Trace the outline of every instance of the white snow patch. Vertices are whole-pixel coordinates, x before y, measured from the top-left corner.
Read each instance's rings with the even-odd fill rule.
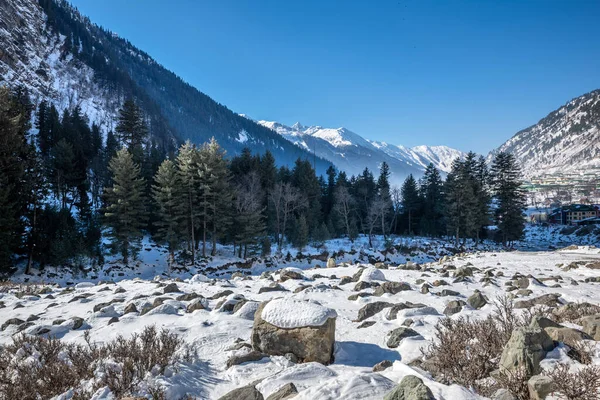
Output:
[[[323,306],[315,302],[298,300],[290,298],[279,298],[270,301],[263,309],[261,316],[265,321],[280,328],[289,329],[310,326],[321,326],[325,324],[329,318],[336,318],[337,314],[335,310]]]

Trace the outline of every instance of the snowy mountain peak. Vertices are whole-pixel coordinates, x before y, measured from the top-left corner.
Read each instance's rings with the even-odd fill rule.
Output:
[[[419,177],[431,162],[443,173],[449,172],[453,160],[464,156],[464,152],[444,146],[417,146],[410,149],[400,145],[391,145],[384,142],[370,141],[355,133],[343,127],[337,128],[325,128],[321,126],[305,126],[299,123],[289,126],[273,121],[258,121],[258,123],[278,133],[285,138],[298,146],[332,162],[338,169],[343,170],[350,175],[358,175],[366,167],[377,174],[382,162],[387,162],[392,173],[391,179],[393,183],[399,185],[409,173]]]
[[[515,156],[521,165],[525,177],[531,178],[547,174],[577,174],[587,170],[590,175],[593,171],[600,173],[600,89],[575,98],[556,110],[550,113],[536,124],[517,133],[496,150],[492,151],[488,157],[490,159],[499,151],[511,152]]]

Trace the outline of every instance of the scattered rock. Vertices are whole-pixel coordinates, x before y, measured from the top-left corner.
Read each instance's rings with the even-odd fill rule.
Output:
[[[363,321],[359,326],[358,324],[357,329],[360,329],[367,328],[374,325],[377,322],[375,321]]]
[[[475,309],[479,309],[486,305],[487,301],[481,292],[475,290],[474,294],[469,297],[466,302],[471,307]]]
[[[505,346],[502,353],[499,366],[501,371],[514,371],[520,368],[524,368],[528,375],[532,375],[540,373],[540,362],[546,356],[547,352],[554,348],[554,344],[552,340],[545,330],[538,328],[528,327],[514,329],[508,342]]]
[[[250,385],[239,388],[235,389],[232,391],[219,398],[219,400],[265,400],[261,393],[257,390],[255,386]]]
[[[387,302],[378,301],[369,303],[364,306],[360,309],[358,313],[357,322],[360,322],[378,313],[384,309],[393,306],[394,304]]]
[[[267,356],[259,351],[252,350],[244,354],[235,355],[229,358],[227,362],[227,369],[235,365],[239,365],[246,362],[257,361]]]
[[[390,332],[389,337],[387,343],[387,347],[394,348],[398,347],[401,341],[408,337],[420,336],[417,332],[410,328],[406,327],[399,327]]]
[[[163,292],[164,294],[181,292],[176,283],[170,283],[163,288]]]
[[[389,360],[383,360],[374,366],[372,371],[375,372],[380,372],[385,370],[393,365],[393,362]]]
[[[335,340],[335,328],[336,316],[335,311],[316,304],[289,299],[277,299],[261,303],[255,314],[254,324],[251,337],[254,350],[270,355],[284,355],[288,353],[293,353],[302,362],[316,361],[326,365],[333,361],[333,352]],[[312,319],[316,314],[321,319],[317,322],[313,321],[311,323],[323,323],[317,326],[301,326],[303,317],[309,313]],[[276,314],[279,320],[287,322],[283,328],[268,322],[264,318],[270,320],[271,313]],[[298,316],[292,314],[297,312]]]
[[[582,326],[583,331],[595,340],[600,342],[600,313],[595,315],[587,316],[579,319],[579,322]]]
[[[460,312],[465,304],[467,304],[462,300],[451,300],[447,305],[443,312],[445,314],[444,315],[448,316],[453,315]]]
[[[284,400],[289,399],[295,396],[298,392],[296,386],[291,382],[286,384],[269,396],[268,396],[266,400]]]
[[[407,375],[402,380],[392,391],[385,395],[384,400],[436,400],[429,388],[425,385],[421,379],[413,375]]]
[[[411,290],[410,284],[403,282],[389,282],[389,281],[381,284],[374,292],[374,296],[381,296],[386,293],[392,294],[396,294],[402,291],[406,291]]]
[[[549,377],[545,375],[534,375],[528,380],[527,384],[529,391],[530,396],[530,400],[544,400],[550,394],[555,391],[556,387],[553,380]]]
[[[532,308],[537,305],[543,305],[549,307],[555,307],[561,304],[559,300],[560,294],[549,293],[532,299],[518,301],[514,303],[514,308],[520,309],[523,308]]]

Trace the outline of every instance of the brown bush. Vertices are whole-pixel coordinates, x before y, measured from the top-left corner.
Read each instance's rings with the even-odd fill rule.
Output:
[[[91,394],[84,391],[80,386],[82,381],[94,378],[96,369],[104,372],[102,380],[96,382],[95,390],[103,386],[108,386],[117,398],[135,392],[147,373],[158,367],[160,372],[177,361],[189,361],[193,353],[187,353],[181,358],[174,356],[183,343],[177,335],[165,330],[158,332],[154,326],[148,326],[139,334],[134,334],[128,339],[121,336],[110,342],[102,345],[91,343],[88,331],[85,335],[86,344],[66,343],[54,338],[47,339],[23,335],[15,337],[12,344],[0,348],[0,398],[30,400],[36,400],[40,398],[50,398],[74,388],[75,398],[90,398]],[[160,388],[153,388],[152,395],[160,399]]]
[[[545,373],[555,382],[556,390],[553,394],[562,399],[571,400],[596,400],[600,398],[600,366],[587,366],[576,372],[570,372],[568,364],[558,364],[553,370]]]

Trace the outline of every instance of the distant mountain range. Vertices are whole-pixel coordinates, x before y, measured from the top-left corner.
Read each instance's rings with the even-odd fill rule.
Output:
[[[345,128],[324,128],[320,126],[305,126],[299,123],[289,126],[274,121],[256,121],[260,124],[276,132],[291,142],[331,162],[340,169],[345,171],[350,175],[360,174],[366,166],[377,175],[379,169],[382,162],[387,162],[390,167],[392,183],[400,185],[410,173],[419,178],[429,163],[433,163],[443,174],[449,172],[453,160],[464,155],[461,151],[444,146],[418,146],[410,148],[402,146],[392,145],[382,142],[371,141]]]
[[[297,124],[291,126],[269,121],[255,121],[233,112],[190,85],[155,61],[152,57],[117,35],[94,24],[64,0],[2,0],[0,4],[0,84],[26,87],[35,104],[46,98],[61,109],[78,107],[106,132],[114,127],[117,111],[125,99],[134,98],[144,111],[153,134],[152,140],[166,148],[173,149],[186,139],[201,143],[214,136],[229,154],[238,154],[245,146],[258,154],[270,149],[279,165],[292,165],[297,158],[310,159],[321,174],[332,164],[351,175],[360,173],[366,166],[376,174],[382,162],[390,164],[393,183],[400,184],[409,173],[419,177],[430,162],[443,172],[448,172],[453,160],[464,155],[461,151],[443,146],[418,146],[410,148],[369,140],[345,128],[327,128]],[[575,98],[534,125],[519,132],[487,156],[490,160],[497,151],[508,151],[514,154],[523,167],[524,177],[534,177],[545,173],[580,172],[600,167],[600,89]]]
[[[518,132],[510,139],[497,149],[490,153],[489,160],[499,151],[505,151],[514,154],[522,167],[524,177],[531,178],[546,174],[567,173],[581,173],[592,170],[600,171],[600,90],[595,90],[571,100],[563,106],[552,112],[536,124]]]

